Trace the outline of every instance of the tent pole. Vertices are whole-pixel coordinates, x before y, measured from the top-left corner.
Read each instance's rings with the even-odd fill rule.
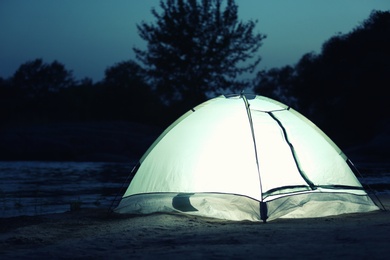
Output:
[[[257,148],[255,134],[253,124],[252,117],[250,109],[250,105],[245,95],[244,95],[242,91],[240,95],[244,102],[247,113],[248,118],[252,136],[254,148],[255,156],[256,163],[259,181],[260,197],[260,203],[259,207],[260,213],[260,217],[263,221],[265,224],[268,217],[268,212],[266,202],[263,201],[262,186],[260,171]]]

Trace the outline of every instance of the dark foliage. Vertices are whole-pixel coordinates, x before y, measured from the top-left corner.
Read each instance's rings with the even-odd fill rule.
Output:
[[[21,65],[12,78],[0,81],[0,106],[1,110],[0,119],[2,124],[13,123],[40,123],[70,121],[86,121],[121,120],[145,123],[166,123],[157,115],[156,111],[161,112],[162,106],[152,94],[149,86],[145,83],[143,71],[137,64],[131,61],[119,63],[107,69],[104,80],[95,84],[88,77],[78,82],[74,80],[71,72],[66,70],[64,66],[56,61],[51,64],[44,63],[40,58]]]
[[[235,67],[251,57],[260,46],[264,36],[252,34],[256,22],[241,23],[237,18],[237,7],[233,0],[221,5],[222,1],[188,1],[170,0],[165,3],[161,2],[162,14],[152,11],[157,19],[157,26],[143,23],[139,26],[141,36],[149,42],[148,51],[136,50],[138,56],[147,66],[143,68],[133,61],[120,62],[106,69],[104,81],[94,83],[89,77],[77,82],[66,67],[57,61],[46,63],[39,58],[22,64],[12,77],[6,79],[0,78],[0,124],[93,121],[128,121],[166,126],[190,107],[199,103],[209,94],[240,85],[235,78],[240,73],[254,68],[259,58],[245,67]],[[390,85],[390,12],[376,12],[349,34],[335,36],[325,42],[321,54],[308,53],[294,66],[288,66],[259,72],[254,82],[255,92],[287,103],[307,116],[342,147],[369,139],[390,122],[389,116],[390,106],[387,93]],[[161,97],[171,102],[168,106],[162,102]]]
[[[153,93],[150,86],[145,82],[145,72],[138,64],[133,61],[127,61],[116,64],[105,71],[105,78],[100,86],[101,90],[102,98],[110,108],[100,112],[106,115],[107,119],[112,119],[113,115],[119,117],[116,119],[125,119],[140,122],[146,122],[150,123],[155,122],[161,122],[157,114],[161,112],[162,106],[159,101]]]
[[[62,64],[57,61],[55,61],[50,64],[45,64],[41,59],[37,59],[21,65],[15,73],[13,77],[13,83],[15,87],[21,90],[28,90],[29,97],[43,97],[49,93],[57,92],[64,88],[65,88],[74,84],[74,80],[71,72],[66,70],[63,64]]]
[[[243,73],[252,71],[260,61],[260,57],[255,57],[264,37],[263,35],[254,33],[256,21],[250,21],[245,23],[238,20],[237,7],[234,0],[201,0],[168,0],[159,2],[163,13],[158,13],[154,8],[152,12],[157,21],[153,24],[142,23],[138,25],[139,35],[148,43],[147,50],[134,49],[138,58],[145,66],[149,77],[159,96],[165,103],[177,106],[179,101],[193,106],[205,100],[208,94],[214,94],[226,90],[241,90],[246,84],[236,78]],[[243,63],[252,59],[252,63]]]
[[[378,132],[389,120],[390,103],[388,101],[388,91],[390,83],[390,12],[374,11],[368,19],[350,33],[343,35],[337,35],[325,42],[320,54],[309,53],[303,56],[299,62],[293,68],[289,67],[262,72],[258,76],[255,88],[256,92],[272,96],[284,102],[288,102],[297,108],[323,129],[338,143],[344,145],[350,145],[356,142],[368,139]]]

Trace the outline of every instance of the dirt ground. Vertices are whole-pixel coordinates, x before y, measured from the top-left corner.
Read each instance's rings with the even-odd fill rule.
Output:
[[[0,254],[2,259],[33,259],[38,258],[53,259],[64,258],[125,259],[233,259],[288,259],[302,257],[310,259],[340,258],[347,259],[390,259],[390,211],[379,211],[361,214],[351,214],[331,217],[307,219],[279,219],[267,223],[253,222],[232,222],[175,214],[157,214],[136,216],[109,214],[107,209],[82,209],[78,211],[30,217],[26,216],[0,219]],[[390,209],[390,195],[380,197],[386,208]]]

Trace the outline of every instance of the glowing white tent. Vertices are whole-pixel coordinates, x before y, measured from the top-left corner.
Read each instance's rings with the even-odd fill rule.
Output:
[[[188,214],[232,220],[270,220],[281,217],[294,218],[317,217],[347,213],[372,211],[378,209],[366,193],[348,165],[346,156],[321,130],[298,112],[279,102],[260,96],[250,96],[238,95],[230,97],[221,96],[205,102],[185,114],[175,122],[158,138],[141,159],[133,179],[115,211],[122,213],[184,212]]]

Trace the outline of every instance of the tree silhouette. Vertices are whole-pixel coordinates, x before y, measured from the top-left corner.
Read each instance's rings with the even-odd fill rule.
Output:
[[[163,13],[159,13],[153,8],[152,13],[157,20],[155,24],[148,24],[143,22],[137,26],[141,38],[147,41],[147,50],[134,49],[138,60],[144,64],[150,80],[161,98],[167,103],[172,103],[182,100],[195,104],[205,99],[207,95],[229,89],[231,90],[243,88],[247,84],[236,77],[245,72],[251,72],[260,61],[260,57],[255,55],[266,36],[253,32],[257,21],[249,21],[245,23],[238,20],[237,7],[234,0],[229,0],[225,3],[221,0],[168,0],[159,2]],[[243,63],[251,59],[251,63]]]
[[[59,92],[74,85],[75,83],[71,71],[66,70],[64,65],[55,60],[50,64],[44,63],[41,58],[36,60],[26,62],[20,66],[12,77],[6,81],[6,88],[2,88],[4,92],[0,99],[7,112],[7,116],[3,117],[3,122],[12,121],[45,121],[49,118],[58,118],[59,111],[66,115],[65,108],[60,106],[58,95]]]
[[[44,63],[42,59],[36,59],[36,60],[27,62],[21,65],[15,73],[13,77],[13,82],[16,87],[26,91],[33,97],[38,96],[43,96],[49,92],[56,92],[63,88],[71,86],[74,82],[72,72],[65,69],[65,66],[57,61],[54,61],[50,64]]]
[[[143,122],[150,121],[153,117],[159,104],[151,90],[150,86],[145,82],[145,72],[138,64],[131,60],[118,63],[106,69],[105,73],[105,77],[101,85],[102,95],[102,100],[106,105],[102,114],[108,114],[111,118],[116,117],[119,119],[130,119]]]
[[[358,141],[366,140],[376,134],[389,120],[390,105],[387,94],[390,84],[390,12],[374,11],[368,19],[349,33],[336,35],[324,43],[320,54],[309,53],[303,56],[286,78],[284,69],[265,71],[257,81],[256,91],[260,92],[265,89],[274,93],[283,88],[282,94],[287,94],[296,100],[297,108],[323,129],[338,143],[345,146],[353,144]]]
[[[50,64],[43,62],[41,58],[23,63],[9,80],[0,78],[0,124],[6,124],[12,122],[43,123],[65,121],[83,121],[118,120],[133,121],[142,123],[167,124],[167,119],[160,115],[165,111],[145,80],[145,72],[138,64],[133,61],[120,62],[106,69],[104,78],[101,82],[93,83],[92,79],[86,78],[79,81],[73,80],[71,71],[66,70],[62,64],[56,61]]]
[[[134,95],[139,95],[139,92],[149,93],[149,89],[145,82],[145,72],[138,64],[131,60],[128,61],[120,62],[106,69],[105,72],[104,84],[117,88],[123,88],[130,89],[134,91]]]
[[[257,75],[253,83],[255,92],[260,94],[274,99],[287,104],[294,107],[297,105],[297,101],[293,94],[294,88],[294,84],[296,80],[295,69],[290,66],[286,66],[281,68],[274,68],[267,71],[261,70]]]

